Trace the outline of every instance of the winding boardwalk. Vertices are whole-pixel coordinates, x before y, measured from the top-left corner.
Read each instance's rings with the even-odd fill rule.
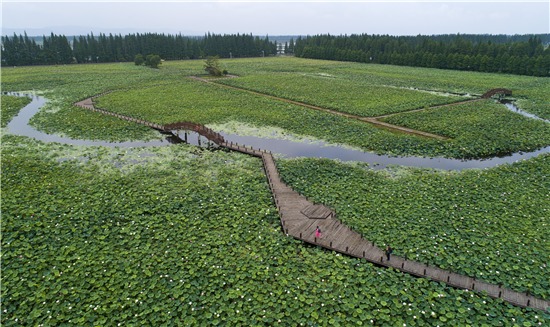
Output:
[[[282,227],[285,234],[307,243],[315,245],[354,257],[364,259],[382,266],[391,267],[402,272],[444,283],[455,288],[472,290],[485,293],[492,298],[499,298],[513,305],[524,308],[530,308],[550,313],[550,301],[539,299],[527,293],[523,293],[463,275],[392,255],[390,261],[386,260],[383,250],[379,248],[373,243],[335,218],[336,213],[326,206],[313,203],[286,185],[281,179],[274,159],[271,153],[228,142],[218,133],[202,125],[189,122],[181,122],[165,125],[155,124],[95,108],[92,101],[98,95],[73,104],[73,105],[111,115],[123,119],[143,124],[159,130],[166,131],[174,129],[188,129],[199,133],[220,146],[243,153],[258,157],[262,159],[267,178],[279,213]],[[321,228],[322,237],[316,237],[316,228]]]

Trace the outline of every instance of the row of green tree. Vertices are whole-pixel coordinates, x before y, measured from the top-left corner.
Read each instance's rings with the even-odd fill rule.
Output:
[[[491,40],[474,43],[470,39],[465,40],[458,34],[448,42],[442,40],[436,41],[426,37],[398,37],[379,35],[369,35],[333,36],[326,34],[297,39],[294,48],[296,56],[307,58],[399,65],[419,67],[487,72],[498,72],[522,75],[541,76],[550,76],[550,47],[545,47],[542,42],[542,36],[531,35],[527,41],[513,42],[510,38],[504,43],[491,42]]]
[[[526,42],[534,37],[540,38],[543,43],[546,44],[550,42],[550,33],[544,34],[531,34],[513,35],[499,34],[495,35],[491,34],[448,34],[430,35],[400,36],[406,42],[410,41],[412,45],[416,46],[418,43],[422,43],[424,39],[430,39],[431,41],[438,42],[442,41],[447,44],[455,40],[458,35],[465,41],[470,40],[474,44],[483,42],[500,43],[512,42],[514,43],[523,41]]]
[[[231,57],[254,57],[276,53],[276,44],[269,41],[269,37],[262,38],[248,34],[241,34],[221,35],[208,33],[203,37],[188,37],[180,35],[170,35],[150,33],[144,34],[129,34],[125,36],[100,34],[96,37],[92,33],[86,36],[73,37],[73,40],[68,40],[65,36],[52,34],[48,37],[44,36],[41,45],[25,34],[11,37],[2,37],[2,64],[10,66],[102,62],[133,61],[136,55],[146,53],[157,55],[166,60],[203,58],[217,55],[222,58]]]

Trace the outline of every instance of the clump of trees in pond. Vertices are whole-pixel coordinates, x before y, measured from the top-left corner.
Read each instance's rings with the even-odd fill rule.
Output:
[[[512,38],[504,38],[500,36],[478,38],[478,42],[474,43],[470,37],[463,37],[459,34],[452,36],[405,36],[369,35],[365,34],[357,35],[334,36],[328,34],[297,38],[294,49],[296,56],[306,58],[386,64],[419,67],[486,72],[497,72],[521,75],[540,76],[550,76],[550,47],[544,46],[543,38],[547,45],[550,34],[531,35],[527,41],[523,40],[516,41]]]
[[[139,54],[135,56],[134,61],[135,65],[139,66],[143,65],[147,66],[151,68],[157,68],[161,64],[161,60],[160,56],[151,54],[146,56],[145,60],[142,55],[140,54]]]
[[[25,33],[24,35],[2,36],[2,65],[12,66],[77,63],[133,61],[138,54],[151,54],[156,55],[165,60],[190,59],[204,58],[217,55],[221,58],[238,57],[254,57],[261,56],[262,50],[265,55],[276,54],[276,44],[270,41],[268,36],[262,38],[248,34],[214,34],[208,33],[203,37],[187,37],[180,34],[176,35],[150,33],[144,34],[112,35],[100,34],[96,37],[92,33],[86,36],[75,36],[71,41],[63,35],[56,35],[52,33],[49,37],[43,36],[43,43],[39,44]]]
[[[220,70],[219,57],[220,56],[208,56],[205,61],[204,64],[204,70],[208,72],[209,75],[214,76],[218,76],[227,75],[228,71],[224,69],[224,71]]]

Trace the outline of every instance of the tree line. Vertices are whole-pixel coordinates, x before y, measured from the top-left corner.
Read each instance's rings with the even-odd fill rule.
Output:
[[[24,33],[24,35],[2,36],[2,65],[12,66],[77,63],[133,61],[137,54],[150,54],[157,55],[166,60],[189,59],[204,58],[208,56],[218,56],[222,58],[235,57],[255,57],[265,55],[276,54],[276,46],[274,42],[270,42],[268,36],[262,38],[249,34],[237,34],[225,35],[208,33],[203,37],[189,37],[178,35],[148,33],[144,34],[112,35],[100,34],[96,37],[92,33],[85,36],[76,36],[69,40],[63,35],[56,35],[44,36],[41,45]]]
[[[365,34],[357,35],[332,36],[329,34],[325,35],[308,36],[304,38],[298,37],[294,47],[295,56],[306,58],[386,64],[420,67],[487,72],[497,72],[521,75],[540,76],[550,76],[550,47],[543,45],[542,38],[548,39],[548,34],[538,35],[530,35],[527,41],[513,41],[511,37],[505,40],[499,36],[475,43],[458,34],[453,37],[446,36],[437,38],[422,36],[410,37],[382,35],[369,35]]]

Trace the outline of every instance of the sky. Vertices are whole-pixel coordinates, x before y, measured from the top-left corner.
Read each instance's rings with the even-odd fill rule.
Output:
[[[377,2],[371,1],[311,1],[293,2],[277,0],[271,1],[210,1],[192,2],[98,1],[87,2],[79,1],[2,1],[2,35],[20,34],[25,30],[30,37],[53,33],[58,34],[75,35],[101,32],[119,34],[150,32],[191,35],[203,35],[207,32],[222,34],[284,35],[347,34],[431,35],[436,34],[517,34],[550,33],[550,1],[540,0],[535,2],[513,1],[469,2],[464,1],[446,2],[424,1]]]

